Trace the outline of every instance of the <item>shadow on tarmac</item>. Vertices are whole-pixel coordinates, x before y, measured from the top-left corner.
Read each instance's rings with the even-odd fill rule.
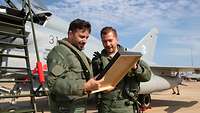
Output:
[[[158,99],[160,100],[154,99],[153,98],[151,105],[152,107],[156,107],[167,106],[169,107],[164,110],[168,113],[173,113],[178,110],[182,108],[185,108],[190,107],[198,103],[198,101],[188,101],[190,102],[186,101],[181,101],[167,100],[162,100]]]

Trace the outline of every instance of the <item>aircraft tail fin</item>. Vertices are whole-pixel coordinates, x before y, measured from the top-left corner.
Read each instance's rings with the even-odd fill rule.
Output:
[[[142,58],[147,62],[153,62],[154,53],[157,40],[157,35],[159,32],[160,31],[156,28],[152,28],[154,29],[151,29],[151,31],[145,35],[143,39],[138,42],[131,50],[132,51],[140,52],[144,55],[143,56]]]

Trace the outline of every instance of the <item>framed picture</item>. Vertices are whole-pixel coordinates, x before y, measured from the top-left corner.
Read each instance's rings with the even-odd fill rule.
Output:
[[[109,63],[105,68],[96,78],[96,80],[103,80],[99,89],[97,90],[92,91],[92,93],[94,93],[106,90],[113,89],[119,82],[128,72],[138,61],[142,55],[140,52],[129,52],[125,51],[127,52],[117,52],[110,62]]]

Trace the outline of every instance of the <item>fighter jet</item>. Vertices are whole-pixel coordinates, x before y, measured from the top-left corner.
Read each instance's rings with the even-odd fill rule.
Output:
[[[139,42],[131,49],[129,50],[143,53],[143,57],[142,58],[149,64],[152,71],[152,76],[150,81],[146,82],[141,82],[140,86],[140,90],[139,92],[140,94],[138,99],[144,109],[148,108],[150,106],[151,98],[150,94],[154,92],[157,92],[173,88],[178,85],[181,84],[182,80],[181,76],[179,75],[183,72],[193,72],[200,69],[199,67],[185,66],[165,66],[154,63],[153,60],[155,49],[157,38],[158,30],[155,28],[154,28]]]
[[[200,81],[200,74],[195,72],[193,73],[184,73],[181,77],[186,80],[194,80],[198,82]]]

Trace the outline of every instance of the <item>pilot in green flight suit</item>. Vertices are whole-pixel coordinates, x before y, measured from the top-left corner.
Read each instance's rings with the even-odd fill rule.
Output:
[[[149,66],[142,60],[140,60],[128,73],[119,83],[114,90],[110,91],[102,92],[98,94],[97,95],[97,103],[98,113],[135,113],[139,112],[137,100],[140,82],[145,82],[150,80],[151,75],[151,71]],[[94,56],[95,56],[92,61],[94,75],[98,74],[105,68],[117,51],[126,51],[123,47],[118,44],[117,33],[115,29],[111,27],[104,27],[101,31],[101,37],[104,48],[100,53],[95,52]]]
[[[58,41],[58,45],[53,48],[48,55],[47,59],[48,71],[48,82],[47,82],[49,90],[49,99],[50,109],[52,113],[82,113],[86,112],[86,106],[87,94],[91,91],[95,89],[98,89],[99,83],[94,79],[90,77],[93,76],[91,65],[90,67],[91,62],[85,55],[81,50],[83,49],[86,43],[89,36],[91,30],[91,26],[90,23],[84,20],[79,19],[75,19],[75,20],[71,22],[68,31],[68,38],[64,38],[63,40]]]

